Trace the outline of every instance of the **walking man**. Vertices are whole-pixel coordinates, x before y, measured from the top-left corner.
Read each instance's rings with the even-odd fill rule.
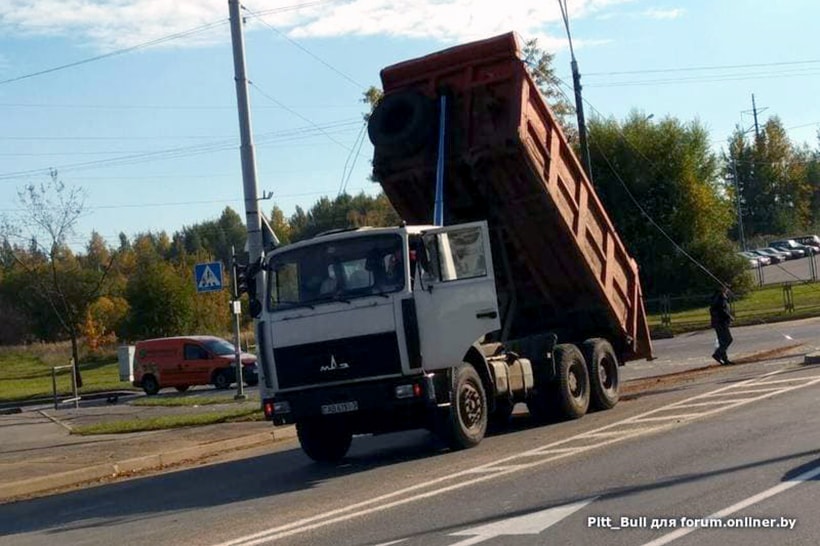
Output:
[[[712,356],[716,361],[723,365],[729,365],[734,364],[728,359],[727,350],[733,341],[730,329],[730,325],[735,318],[731,315],[728,298],[729,288],[723,285],[715,294],[710,307],[711,326],[713,327],[716,333],[718,342],[718,347]]]

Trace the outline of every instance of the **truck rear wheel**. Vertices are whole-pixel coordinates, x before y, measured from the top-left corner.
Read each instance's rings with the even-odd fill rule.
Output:
[[[556,346],[553,352],[556,370],[556,377],[548,383],[538,385],[532,396],[527,402],[528,408],[532,417],[539,422],[544,423],[553,418],[574,419],[582,417],[586,412],[589,406],[590,396],[590,384],[588,370],[581,351],[575,346],[570,344],[562,344]]]
[[[296,427],[297,435],[303,450],[314,461],[322,463],[336,462],[342,459],[348,451],[352,440],[352,432],[344,423],[337,420],[331,420],[320,418],[315,418],[297,422]]]
[[[582,346],[582,351],[587,363],[590,379],[590,404],[593,408],[601,410],[610,409],[616,405],[619,400],[619,380],[618,359],[611,345],[607,340],[600,338],[586,340]]]
[[[486,395],[481,379],[476,371],[470,364],[463,363],[452,370],[451,387],[451,404],[442,424],[442,436],[453,450],[459,450],[473,447],[482,441],[486,432],[488,421],[488,407]]]
[[[568,419],[576,419],[582,417],[586,412],[589,406],[590,394],[590,384],[588,370],[582,353],[576,346],[569,344],[556,345],[554,353],[556,365],[558,397],[558,408],[561,416]]]

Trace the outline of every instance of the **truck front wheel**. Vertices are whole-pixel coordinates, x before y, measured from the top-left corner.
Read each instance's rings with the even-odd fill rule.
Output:
[[[345,456],[351,444],[352,438],[352,432],[344,423],[321,418],[315,418],[297,422],[296,427],[297,435],[303,450],[310,458],[317,462],[323,463],[339,461]]]
[[[463,363],[452,370],[451,385],[451,404],[444,420],[442,434],[444,438],[453,450],[459,450],[472,447],[481,442],[486,432],[488,420],[488,407],[486,395],[481,379],[476,371],[470,364]]]

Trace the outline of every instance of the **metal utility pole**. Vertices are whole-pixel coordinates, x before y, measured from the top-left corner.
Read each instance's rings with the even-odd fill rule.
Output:
[[[246,77],[244,45],[239,0],[228,0],[229,7],[236,90],[239,119],[241,145],[240,149],[244,191],[246,220],[248,238],[249,264],[257,263],[263,253],[263,242],[260,213],[258,207],[258,190],[254,150],[253,146],[248,93],[248,81]],[[256,276],[257,287],[264,283],[264,275],[260,274]]]
[[[244,388],[243,367],[241,359],[240,319],[241,311],[241,304],[237,274],[237,258],[233,244],[231,248],[232,254],[232,294],[231,309],[234,319],[234,335],[235,355],[236,369],[237,393],[234,398],[236,400],[244,400],[247,398],[244,392]]]
[[[753,114],[755,135],[756,135],[756,140],[759,140],[760,136],[760,130],[758,118],[758,114],[768,109],[769,108],[764,107],[759,109],[756,105],[756,100],[754,94],[752,94],[752,105],[753,107],[751,111],[747,110],[740,112],[743,114],[747,114],[751,112]]]
[[[742,216],[741,197],[736,165],[736,161],[732,158],[733,179],[735,188],[737,208],[738,225],[741,247],[743,251],[747,250],[745,239]]]
[[[587,176],[592,182],[591,158],[588,143],[583,105],[581,79],[573,48],[566,4],[566,0],[558,0],[567,34],[571,56],[571,65],[573,80],[580,145]]]

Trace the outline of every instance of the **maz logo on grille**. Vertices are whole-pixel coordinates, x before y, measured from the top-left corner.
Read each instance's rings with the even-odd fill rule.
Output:
[[[341,370],[350,368],[349,364],[345,362],[337,363],[334,355],[331,355],[331,360],[329,365],[324,365],[319,368],[319,372],[325,372],[337,370]]]

